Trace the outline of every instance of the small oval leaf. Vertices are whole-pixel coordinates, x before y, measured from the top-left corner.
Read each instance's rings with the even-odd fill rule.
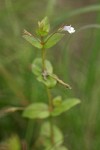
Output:
[[[23,116],[27,118],[32,119],[40,118],[41,119],[46,118],[50,115],[48,105],[44,103],[36,103],[32,104],[27,107],[26,108],[23,113]]]
[[[44,139],[48,139],[49,137],[50,141],[50,142],[47,143],[49,144],[47,144],[49,148],[52,146],[51,143],[50,144],[51,140],[51,135],[50,122],[46,122],[42,125],[41,129],[40,136],[44,137]],[[55,125],[53,125],[52,128],[53,128],[54,138],[54,142],[56,145],[57,146],[61,145],[63,143],[64,139],[63,135],[59,128]],[[44,141],[45,143],[45,140]]]
[[[65,34],[60,33],[56,33],[52,35],[48,37],[49,38],[45,40],[47,41],[45,44],[45,48],[49,48],[53,46],[62,39]]]
[[[47,76],[45,80],[43,77],[44,76],[38,76],[37,80],[43,83],[49,88],[51,88],[55,86],[57,82],[56,80],[49,76]]]
[[[9,138],[6,142],[5,144],[7,146],[7,150],[21,150],[21,142],[19,138],[17,135],[14,135]],[[0,146],[0,149],[2,149],[3,150],[3,147],[2,146]],[[6,147],[4,146],[4,149],[6,149]],[[1,147],[2,147],[2,148]]]
[[[56,106],[54,107],[59,106],[60,106],[62,102],[62,97],[60,96],[56,96],[58,97],[53,98],[53,106]]]
[[[33,73],[37,76],[41,76],[42,74],[42,59],[41,58],[37,58],[33,61],[32,65],[32,69]],[[46,71],[50,74],[54,73],[53,72],[53,68],[51,64],[48,60],[45,60]]]
[[[68,110],[72,108],[74,106],[80,103],[80,100],[76,98],[70,98],[68,99],[63,101],[62,106],[63,106],[63,110],[67,111]]]
[[[65,112],[70,109],[74,106],[80,103],[80,100],[75,98],[71,98],[71,99],[64,100],[61,104],[61,105],[58,106],[54,108],[54,109],[51,114],[53,115],[51,116],[57,116],[64,112]]]
[[[41,49],[42,47],[42,46],[39,40],[34,37],[30,35],[23,35],[24,40],[25,39],[31,44],[35,47]]]
[[[49,22],[48,17],[45,17],[43,20],[38,22],[39,29],[37,30],[37,34],[41,36],[46,36],[50,30],[50,26]]]
[[[51,146],[50,150],[56,150],[54,149],[59,150],[69,150],[64,146],[56,146],[56,144],[53,146]],[[47,147],[45,150],[49,150]]]

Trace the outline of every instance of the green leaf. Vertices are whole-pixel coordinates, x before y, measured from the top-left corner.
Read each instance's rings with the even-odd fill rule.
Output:
[[[31,119],[40,118],[41,119],[46,118],[50,115],[48,105],[44,103],[36,103],[32,104],[27,107],[26,108],[23,113],[23,117],[25,117]]]
[[[55,145],[50,148],[52,149],[47,148],[46,150],[69,150],[64,146],[57,146]]]
[[[41,58],[37,58],[33,61],[32,66],[32,72],[37,76],[41,76],[42,74],[42,59]],[[48,60],[45,60],[45,64],[47,72],[50,74],[54,73],[53,72],[53,68],[51,64]]]
[[[46,36],[50,30],[50,26],[49,22],[48,17],[46,17],[40,22],[39,20],[38,24],[39,28],[37,31],[37,34],[41,36]]]
[[[74,106],[80,103],[80,100],[75,98],[73,98],[65,100],[61,103],[62,104],[54,108],[53,113],[52,111],[52,116],[57,116],[64,112],[65,112],[70,109]]]
[[[61,40],[65,34],[60,33],[56,33],[51,35],[44,41],[48,41],[45,43],[45,48],[49,48],[53,46]]]
[[[57,81],[51,77],[49,76],[47,76],[45,80],[43,77],[44,76],[39,76],[38,75],[37,80],[43,83],[49,88],[50,88],[54,87],[57,83]]]
[[[60,96],[58,96],[53,99],[53,104],[55,107],[61,105],[62,101],[62,97]]]
[[[40,82],[44,83],[48,88],[51,88],[55,86],[57,82],[57,81],[47,74],[52,74],[53,72],[53,68],[51,64],[48,60],[45,60],[46,71],[47,75],[45,77],[43,76],[42,63],[42,59],[41,58],[37,58],[33,61],[32,66],[32,72],[37,76],[37,80]]]
[[[42,47],[41,43],[40,42],[40,41],[30,34],[31,35],[23,35],[24,40],[25,39],[35,47],[41,49]]]
[[[60,146],[56,149],[59,150],[69,150],[64,146]],[[53,150],[52,148],[51,150]]]
[[[42,125],[41,129],[40,136],[43,136],[41,137],[46,140],[42,140],[45,142],[43,143],[46,147],[50,147],[48,148],[52,147],[51,142],[51,127],[50,122],[46,122]],[[64,140],[63,134],[62,133],[59,128],[55,125],[52,125],[54,136],[53,134],[54,138],[54,142],[56,146],[58,146],[62,144]],[[46,142],[47,140],[47,144]]]
[[[12,137],[7,140],[7,150],[21,150],[21,144],[19,139],[17,135],[13,135]]]

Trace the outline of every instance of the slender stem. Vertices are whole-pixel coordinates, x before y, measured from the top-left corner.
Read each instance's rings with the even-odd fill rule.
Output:
[[[46,53],[46,48],[45,50],[44,45],[45,45],[43,37],[41,37],[41,42],[43,46],[42,51],[42,66],[44,68],[42,68],[44,72],[46,69],[45,63]],[[54,136],[53,123],[53,119],[51,115],[50,116],[50,128],[51,138],[51,142],[53,146],[54,144]],[[50,89],[46,88],[47,90],[48,97],[49,101],[49,105],[50,113],[52,111],[53,107],[52,98],[51,94]]]
[[[52,97],[50,91],[51,90],[47,88],[47,92],[49,101],[50,113],[52,111],[53,107],[52,101]]]
[[[51,142],[53,146],[54,144],[54,134],[53,123],[53,119],[51,115],[50,116],[50,128],[51,138]],[[51,94],[50,89],[47,88],[47,92],[49,101],[49,107],[51,113],[53,109],[52,97]]]
[[[44,44],[44,39],[41,35],[41,44],[43,45],[42,52],[42,64],[43,70],[44,72],[46,68],[45,63],[46,51],[45,47],[44,46],[45,42]]]
[[[46,68],[45,64],[45,61],[46,51],[44,47],[42,49],[42,64],[43,70],[44,72]]]

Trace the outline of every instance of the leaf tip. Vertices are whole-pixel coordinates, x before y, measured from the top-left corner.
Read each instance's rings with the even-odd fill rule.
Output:
[[[23,37],[25,35],[32,36],[32,34],[28,32],[28,31],[24,29],[23,32]]]

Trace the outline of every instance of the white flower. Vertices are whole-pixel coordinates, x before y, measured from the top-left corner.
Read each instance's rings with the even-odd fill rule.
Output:
[[[70,26],[64,26],[62,29],[62,31],[67,31],[71,34],[75,32],[75,30],[72,26],[71,28],[71,24]]]

